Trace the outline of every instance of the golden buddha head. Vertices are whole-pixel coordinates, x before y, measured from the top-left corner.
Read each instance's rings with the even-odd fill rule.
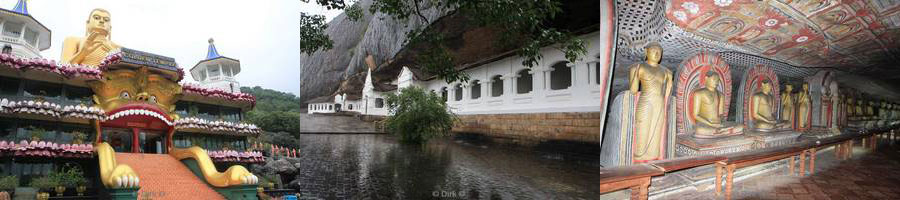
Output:
[[[97,8],[91,11],[86,22],[86,34],[89,35],[93,32],[97,32],[97,33],[105,35],[109,37],[111,30],[111,17],[109,12],[104,9]]]
[[[761,91],[765,94],[770,94],[772,90],[771,83],[768,79],[764,79],[761,83],[760,87]]]
[[[804,83],[803,85],[802,83],[802,91],[804,92],[808,92],[809,90],[809,85],[808,83]]]
[[[648,63],[655,64],[656,64],[660,63],[662,54],[662,48],[659,43],[653,42],[652,42],[645,47],[645,52],[646,58]]]
[[[707,71],[707,72],[704,79],[705,87],[708,89],[712,90],[716,90],[716,89],[719,84],[719,78],[718,74],[712,71]]]
[[[793,88],[793,86],[788,84],[786,85],[785,86],[785,92],[788,93],[792,92]]]

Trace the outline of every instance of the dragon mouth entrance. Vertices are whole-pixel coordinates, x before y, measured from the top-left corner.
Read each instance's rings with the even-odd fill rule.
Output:
[[[158,130],[168,130],[174,126],[174,120],[155,106],[140,103],[142,104],[129,104],[118,108],[107,113],[108,119],[101,124],[105,127],[136,128]]]

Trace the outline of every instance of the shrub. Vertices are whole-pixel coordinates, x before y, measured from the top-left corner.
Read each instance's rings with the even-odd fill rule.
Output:
[[[399,94],[388,94],[386,98],[389,110],[391,114],[386,118],[385,127],[390,133],[399,136],[402,143],[422,144],[432,138],[447,135],[450,131],[457,118],[448,108],[444,101],[440,96],[433,92],[426,92],[423,88],[416,86],[412,86],[401,89]]]
[[[58,180],[53,177],[49,176],[45,176],[43,177],[35,178],[31,180],[30,187],[36,188],[40,190],[46,191],[51,190],[55,187],[59,185]]]
[[[0,178],[0,191],[7,191],[14,190],[19,184],[19,180],[17,176],[7,176]]]

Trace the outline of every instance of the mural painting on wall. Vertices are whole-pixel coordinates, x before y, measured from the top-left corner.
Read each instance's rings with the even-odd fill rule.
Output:
[[[897,32],[899,24],[893,22],[897,14],[896,6],[900,2],[880,0],[867,1],[813,0],[776,0],[766,1],[744,0],[718,0],[712,1],[690,0],[675,0],[667,2],[665,16],[677,26],[706,39],[728,43],[744,47],[750,52],[799,66],[823,67],[827,64],[837,63],[848,66],[867,66],[880,59],[853,59],[862,56],[890,59],[891,49],[897,47],[900,36]]]

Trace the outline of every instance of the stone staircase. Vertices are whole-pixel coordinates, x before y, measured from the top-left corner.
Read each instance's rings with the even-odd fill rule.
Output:
[[[205,199],[209,200],[216,199],[224,199],[224,197],[211,188],[182,163],[171,156],[167,154],[116,153],[116,161],[120,164],[127,164],[137,173],[140,178],[140,184],[141,188],[138,194],[138,199]]]

